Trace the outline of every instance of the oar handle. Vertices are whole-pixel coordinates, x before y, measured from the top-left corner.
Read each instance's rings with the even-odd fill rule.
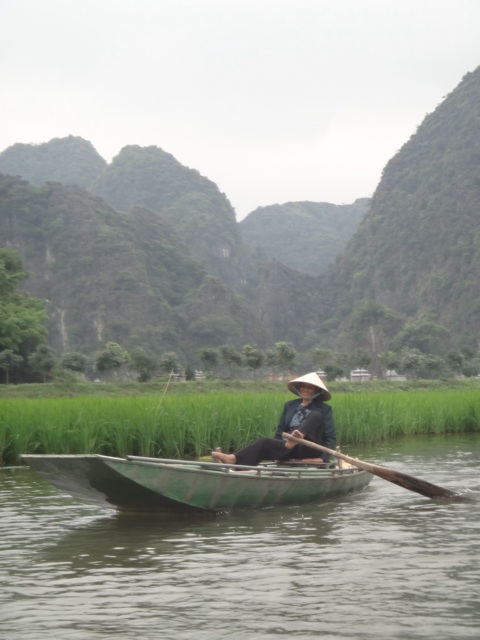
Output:
[[[376,465],[371,465],[370,463],[364,462],[354,458],[308,440],[296,437],[288,433],[282,433],[282,437],[303,445],[328,453],[357,467],[373,473],[373,467]]]

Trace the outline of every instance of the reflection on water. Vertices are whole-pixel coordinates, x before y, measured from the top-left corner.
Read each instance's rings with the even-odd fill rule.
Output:
[[[126,515],[78,503],[36,478],[27,468],[0,470],[0,579],[3,586],[0,596],[0,634],[10,640],[61,640],[109,638],[144,638],[217,640],[233,636],[237,639],[262,640],[286,635],[301,638],[386,638],[403,640],[426,638],[477,638],[480,621],[477,604],[480,581],[480,503],[456,503],[433,501],[376,478],[366,491],[321,505],[169,519],[150,515]],[[350,454],[480,497],[480,438],[476,437],[410,439]]]

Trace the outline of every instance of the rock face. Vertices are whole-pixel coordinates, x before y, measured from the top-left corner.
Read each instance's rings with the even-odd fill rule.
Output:
[[[480,299],[478,286],[480,275],[480,68],[466,75],[460,84],[419,127],[417,131],[388,163],[367,212],[347,249],[338,258],[322,284],[324,305],[318,308],[319,318],[340,328],[339,336],[355,319],[355,313],[367,302],[397,313],[405,320],[417,322],[433,321],[447,329],[444,339],[445,347],[468,345],[478,348],[480,336],[479,329]]]
[[[336,256],[344,250],[366,212],[370,202],[369,198],[357,199],[352,205],[338,205],[327,203],[303,202],[292,202],[280,205],[277,204],[256,209],[239,223],[243,238],[249,246],[254,257],[261,261],[278,260],[292,269],[311,275],[320,275],[326,272]]]

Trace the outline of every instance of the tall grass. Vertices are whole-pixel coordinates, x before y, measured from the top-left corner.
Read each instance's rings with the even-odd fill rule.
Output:
[[[428,434],[440,434],[464,432],[480,432],[480,394],[476,390],[461,391],[455,390],[443,391],[421,391],[411,394],[393,392],[358,394],[342,394],[335,397],[335,420],[340,441],[353,443],[376,442],[389,438],[405,435]]]
[[[101,397],[93,396],[52,398],[0,399],[0,463],[17,464],[22,453],[53,453],[60,454],[99,453],[122,456],[129,454],[175,458],[193,458],[207,454],[214,446],[221,446],[225,451],[234,450],[259,437],[273,435],[284,402],[292,398],[288,392],[266,391],[262,393],[239,392],[234,394],[221,391],[215,394],[195,395]],[[431,433],[480,432],[480,393],[476,390],[436,390],[415,392],[338,393],[332,401],[339,444],[344,445],[379,441],[398,436]]]

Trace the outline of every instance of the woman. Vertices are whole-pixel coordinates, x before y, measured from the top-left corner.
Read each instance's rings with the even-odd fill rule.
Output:
[[[282,433],[287,432],[299,438],[305,439],[335,450],[336,436],[332,408],[324,402],[331,398],[329,391],[317,374],[313,372],[300,377],[288,383],[288,389],[300,398],[285,403],[284,407],[274,438],[262,438],[231,454],[224,453],[219,450],[212,451],[213,460],[224,463],[253,466],[257,465],[263,460],[279,460],[312,458],[312,448],[282,438]],[[324,461],[328,460],[329,454],[323,452],[318,456]]]

